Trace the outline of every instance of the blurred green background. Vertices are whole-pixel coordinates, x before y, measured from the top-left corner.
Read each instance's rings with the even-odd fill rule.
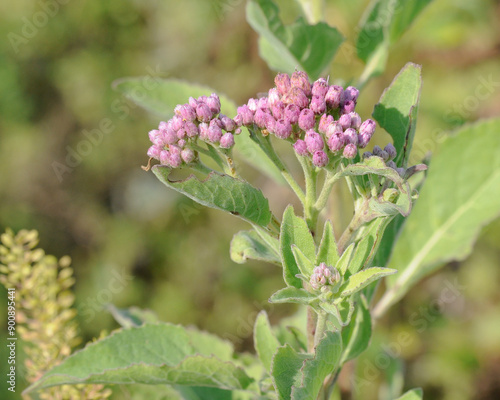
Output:
[[[263,263],[234,264],[228,256],[231,236],[246,224],[214,210],[207,210],[165,188],[152,174],[139,169],[147,162],[148,132],[159,120],[136,107],[111,88],[113,80],[127,76],[176,77],[210,86],[241,103],[272,86],[274,74],[258,56],[257,36],[245,21],[245,0],[159,0],[50,1],[20,0],[0,3],[0,229],[38,229],[42,247],[55,256],[71,255],[77,278],[75,289],[83,337],[86,341],[118,326],[103,307],[108,301],[120,307],[136,305],[154,310],[162,320],[197,326],[232,340],[239,350],[252,350],[251,329],[258,310],[267,308],[274,323],[295,310],[285,306],[269,308],[267,297],[282,286],[281,270]],[[390,398],[386,378],[402,379],[395,366],[403,364],[405,387],[423,386],[426,399],[500,399],[500,221],[485,228],[472,255],[465,262],[451,264],[418,285],[379,325],[370,350],[356,365],[362,378],[352,399]],[[391,52],[386,73],[372,81],[361,95],[357,109],[363,119],[368,118],[381,93],[408,60],[422,65],[424,81],[413,161],[417,161],[438,145],[445,132],[471,120],[500,115],[500,1],[435,0]],[[327,0],[326,22],[338,28],[347,38],[327,75],[347,81],[360,75],[364,65],[356,58],[353,45],[359,20],[368,0],[353,0],[349,2]],[[268,195],[278,215],[293,196],[286,188],[279,188],[253,170],[247,176]],[[337,229],[343,228],[350,213],[342,186],[332,198],[332,215]],[[299,14],[294,2],[281,0],[282,19],[290,23]],[[435,306],[445,287],[454,288],[455,299]],[[75,150],[84,154],[67,169],[60,169]],[[81,144],[93,130],[95,141],[90,148]],[[390,136],[379,132],[376,144],[387,144]],[[4,365],[5,346],[0,345],[0,364]],[[1,323],[5,329],[5,307],[0,307]],[[339,384],[346,389],[350,381],[343,376]],[[108,127],[100,140],[96,130]],[[43,8],[56,1],[57,8]],[[2,288],[0,298],[7,299]]]

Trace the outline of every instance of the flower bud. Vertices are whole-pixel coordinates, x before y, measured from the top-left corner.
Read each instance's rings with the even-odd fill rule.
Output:
[[[148,157],[150,157],[159,160],[160,158],[161,148],[158,147],[154,145],[153,145],[148,149],[147,153]]]
[[[353,101],[355,104],[359,95],[359,90],[351,85],[344,90],[345,101]]]
[[[303,71],[296,71],[292,74],[291,79],[291,84],[292,88],[294,87],[299,88],[304,92],[306,96],[310,96],[311,94],[311,86],[310,84],[308,74]]]
[[[284,103],[280,101],[276,102],[271,108],[272,113],[273,117],[277,120],[285,118],[284,117],[285,107],[286,107]]]
[[[170,166],[170,152],[167,150],[163,150],[160,152],[160,156],[159,158],[160,164]]]
[[[188,104],[183,104],[185,105],[179,105],[175,108],[174,112],[178,115],[185,121],[194,121],[196,118],[196,114],[195,109]]]
[[[199,135],[202,140],[207,141],[208,139],[208,133],[209,125],[206,123],[200,123],[198,129],[199,127]]]
[[[254,113],[255,113],[258,108],[258,99],[252,98],[250,98],[247,103],[248,106],[250,110]]]
[[[274,132],[275,136],[281,139],[286,139],[290,136],[292,131],[292,127],[290,123],[287,121],[280,119],[282,120],[277,120],[274,128]]]
[[[349,128],[344,131],[344,140],[346,144],[352,144],[356,146],[357,146],[358,142],[358,136],[356,130],[352,128]]]
[[[176,134],[178,139],[184,139],[186,137],[187,133],[185,127],[184,123],[179,130],[178,129]]]
[[[254,116],[254,121],[257,126],[262,129],[266,127],[266,121],[268,114],[261,109],[257,109],[257,110]]]
[[[299,121],[299,117],[301,112],[299,108],[299,107],[294,104],[290,104],[286,106],[285,111],[285,119],[289,120],[291,124],[295,124]]]
[[[220,114],[219,118],[221,122],[222,126],[223,129],[228,132],[232,131],[236,128],[236,124],[234,121],[234,120],[223,114]]]
[[[323,78],[320,78],[314,82],[312,87],[312,91],[311,92],[313,96],[325,97],[329,89],[329,86],[327,80]]]
[[[352,144],[347,144],[343,152],[343,156],[348,159],[354,159],[357,153],[357,149],[356,145]]]
[[[209,126],[207,134],[209,142],[215,143],[219,142],[222,136],[222,132],[221,128],[216,125],[211,125],[213,126]]]
[[[271,115],[270,114],[266,114],[266,123],[265,127],[268,132],[273,133],[274,133],[276,122],[275,118]]]
[[[180,167],[182,164],[182,159],[180,154],[175,154],[171,153],[170,155],[169,162],[171,167],[176,168]]]
[[[181,157],[183,161],[187,164],[191,163],[195,158],[195,154],[193,150],[189,148],[186,148],[181,151]]]
[[[329,159],[327,155],[324,151],[320,150],[315,152],[314,152],[312,160],[313,164],[317,167],[324,167],[328,164],[329,160]]]
[[[237,108],[237,115],[241,115],[242,125],[249,125],[253,123],[253,114],[252,112],[247,105],[244,105]]]
[[[184,148],[185,147],[187,143],[186,140],[182,139],[181,139],[177,142],[177,146],[180,148]]]
[[[332,286],[336,284],[336,283],[340,281],[340,276],[339,272],[336,268],[328,266],[324,263],[321,263],[319,266],[315,267],[309,281],[313,289],[317,290],[323,287],[328,285]]]
[[[329,149],[333,152],[337,152],[341,150],[344,146],[344,141],[343,132],[334,132],[328,139],[328,145]]]
[[[177,131],[182,128],[184,122],[180,116],[175,115],[169,122],[171,121],[170,125],[173,130]]]
[[[233,145],[234,147],[234,136],[229,132],[228,132],[224,134],[220,140],[220,147],[223,148],[227,149],[232,147]]]
[[[383,150],[377,145],[373,147],[373,155],[377,156],[381,158],[385,161],[387,161],[389,157],[388,153]]]
[[[186,135],[190,138],[196,137],[198,134],[199,133],[198,128],[193,122],[189,121],[188,120],[185,124],[185,127]]]
[[[367,151],[365,153],[364,151],[362,158],[365,159],[372,157],[374,155],[371,152]]]
[[[305,131],[314,128],[315,124],[315,115],[313,111],[307,108],[304,108],[300,113],[298,120],[298,124],[300,128],[301,129]]]
[[[350,127],[355,129],[358,130],[359,130],[360,127],[362,122],[361,119],[361,117],[355,112],[351,112],[349,115],[351,119],[351,122]]]
[[[283,95],[282,101],[286,104],[294,104],[300,108],[300,109],[307,108],[309,103],[309,100],[303,90],[297,87],[292,87],[292,88],[284,97]]]
[[[359,129],[359,145],[361,148],[365,148],[368,144],[375,131],[376,125],[374,121],[370,119],[366,119],[361,125]]]
[[[329,88],[325,98],[327,106],[331,108],[331,109],[335,109],[339,107],[343,100],[344,96],[342,87],[337,85],[331,85]]]
[[[150,141],[154,144],[161,147],[163,144],[163,137],[162,133],[158,130],[150,130],[148,134]]]
[[[323,114],[320,119],[318,128],[319,132],[325,134],[329,125],[334,121],[334,120],[333,116],[327,114]]]
[[[406,169],[401,167],[400,168],[396,168],[396,170],[400,176],[404,178],[404,177],[406,173]]]
[[[197,117],[200,122],[209,122],[212,117],[212,113],[208,105],[204,103],[199,103],[196,108],[196,111]]]
[[[195,98],[191,97],[189,97],[188,103],[192,108],[195,111],[198,104],[198,102]]]
[[[386,166],[395,170],[397,169],[397,166],[395,162],[391,160],[392,161],[388,161],[386,164]]]
[[[343,129],[345,130],[351,127],[351,118],[349,114],[344,114],[339,118],[338,122]]]
[[[258,108],[265,110],[269,108],[268,99],[267,97],[263,97],[258,100]]]
[[[328,125],[327,129],[325,134],[327,138],[329,138],[334,134],[338,134],[342,135],[343,134],[343,130],[339,123],[337,122],[332,122],[332,123]]]
[[[386,145],[384,149],[387,153],[389,157],[389,160],[394,160],[392,159],[396,158],[397,154],[396,148],[394,147],[392,143],[390,143]]]
[[[268,106],[271,107],[282,99],[277,88],[273,88],[269,90],[268,95]]]
[[[281,73],[277,74],[274,80],[274,82],[278,91],[280,95],[284,95],[290,90],[291,86],[291,80],[289,75],[284,73]]]
[[[325,112],[326,110],[326,103],[324,97],[317,96],[313,96],[309,108],[316,114],[321,114]]]
[[[293,146],[297,154],[301,156],[304,156],[308,155],[307,145],[306,144],[303,140],[299,139],[294,143],[294,145]]]
[[[221,109],[221,105],[220,100],[218,95],[214,93],[213,93],[207,98],[206,103],[207,105],[213,114],[214,115],[216,115],[220,113]]]
[[[319,134],[313,130],[308,130],[306,133],[304,141],[305,141],[308,151],[312,154],[317,151],[322,150],[324,146],[324,143],[322,138],[320,134]]]
[[[350,100],[347,101],[345,101],[342,107],[342,113],[344,114],[348,114],[355,111],[356,104],[354,101]]]

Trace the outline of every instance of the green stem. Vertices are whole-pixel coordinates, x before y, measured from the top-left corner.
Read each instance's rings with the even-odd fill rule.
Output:
[[[309,306],[307,308],[307,346],[309,354],[314,352],[315,340],[315,333],[316,329],[317,315],[313,308]]]
[[[317,200],[315,204],[314,203],[314,208],[320,212],[325,207],[332,189],[334,184],[340,179],[340,174],[335,174],[329,171],[327,174],[323,187]]]
[[[309,159],[304,158],[306,157],[297,156],[298,159],[302,167],[304,174],[306,186],[305,202],[303,202],[304,210],[304,216],[309,229],[312,232],[313,236],[316,229],[317,220],[319,215],[319,211],[315,208],[317,187],[317,173]]]
[[[327,314],[327,313],[323,311],[318,313],[315,332],[314,339],[314,347],[316,347],[324,336],[326,328]]]
[[[208,175],[209,173],[214,172],[215,172],[214,170],[210,168],[200,161],[199,161],[195,163],[191,165],[190,165],[192,169],[203,173]]]
[[[311,24],[316,24],[324,20],[325,10],[325,4],[324,0],[298,0],[301,5],[308,22]]]
[[[342,254],[347,246],[351,240],[354,233],[363,225],[365,221],[361,218],[357,212],[352,219],[348,226],[343,233],[340,238],[337,245],[338,247],[339,254]]]

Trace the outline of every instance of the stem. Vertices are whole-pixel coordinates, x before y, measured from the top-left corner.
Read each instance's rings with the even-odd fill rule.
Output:
[[[318,314],[315,333],[314,340],[314,346],[316,347],[324,336],[326,328],[327,314],[326,312],[319,312]]]
[[[341,368],[339,368],[336,373],[332,375],[324,382],[323,387],[324,396],[324,400],[328,400],[330,397],[341,371]]]
[[[340,174],[333,174],[332,172],[328,171],[323,187],[317,200],[315,204],[314,203],[314,208],[319,212],[325,207],[332,189],[334,184],[340,179]]]
[[[313,236],[315,231],[318,217],[319,213],[315,206],[316,201],[317,183],[317,173],[309,160],[304,157],[298,156],[298,159],[302,167],[304,173],[306,186],[305,202],[303,202],[304,210],[304,216],[306,220],[307,225]]]
[[[315,24],[323,20],[324,20],[325,9],[325,5],[324,0],[299,0],[299,4],[300,3],[308,21],[311,24]]]
[[[198,162],[191,165],[192,169],[204,173],[208,175],[209,173],[214,172],[214,170],[210,168],[200,161],[198,161]]]
[[[317,315],[313,308],[309,306],[307,308],[307,346],[309,354],[314,352],[315,342],[316,323],[317,319]]]
[[[360,218],[358,214],[355,214],[348,226],[343,233],[340,238],[338,244],[338,248],[339,254],[342,254],[350,241],[352,239],[352,235],[362,226],[365,221],[361,218]]]

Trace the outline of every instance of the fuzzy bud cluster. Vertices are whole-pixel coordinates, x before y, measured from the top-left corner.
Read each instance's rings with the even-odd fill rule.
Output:
[[[340,280],[340,276],[339,271],[335,268],[326,265],[326,263],[320,263],[320,265],[314,268],[313,273],[310,278],[309,282],[312,288],[316,290],[321,290],[323,287],[335,285]]]
[[[256,99],[250,99],[247,104],[238,108],[238,113],[234,120],[239,126],[245,125],[250,126],[255,125],[266,135],[270,133],[281,139],[285,139],[290,141],[298,155],[311,158],[314,165],[322,168],[328,164],[332,156],[341,156],[352,160],[357,155],[358,149],[366,147],[375,131],[375,122],[370,119],[363,121],[355,111],[356,104],[359,92],[355,87],[350,86],[345,89],[337,85],[329,85],[327,80],[320,78],[311,85],[308,75],[301,71],[296,71],[290,76],[286,74],[278,74],[275,79],[275,87],[269,90],[267,97]]]
[[[199,139],[210,144],[227,150],[234,146],[234,135],[241,132],[234,120],[220,113],[221,105],[219,97],[215,93],[208,96],[202,96],[197,99],[190,97],[188,103],[175,106],[174,115],[168,122],[161,121],[157,129],[148,132],[152,144],[147,153],[149,157],[159,160],[161,164],[176,168],[196,160],[197,154],[190,145]]]

